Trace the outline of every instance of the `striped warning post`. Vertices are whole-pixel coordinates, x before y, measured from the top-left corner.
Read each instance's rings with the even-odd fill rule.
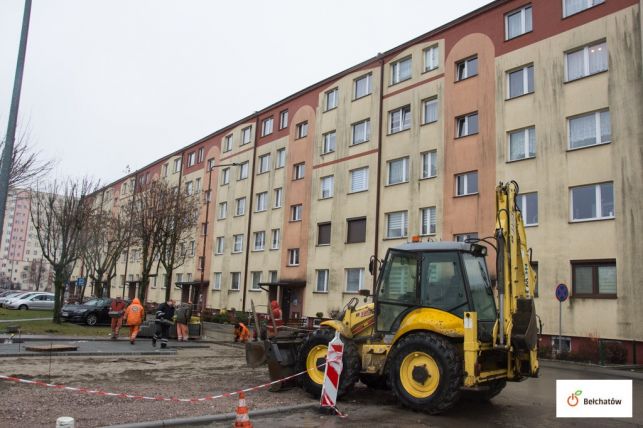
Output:
[[[252,428],[253,426],[249,419],[248,410],[246,403],[245,396],[245,392],[239,392],[239,402],[236,411],[236,418],[234,428]]]
[[[336,408],[336,404],[339,381],[343,367],[343,362],[342,358],[344,349],[344,345],[340,338],[340,334],[336,330],[335,336],[329,343],[328,348],[324,380],[322,388],[321,401],[320,405],[322,410],[332,409],[336,412],[341,415]]]

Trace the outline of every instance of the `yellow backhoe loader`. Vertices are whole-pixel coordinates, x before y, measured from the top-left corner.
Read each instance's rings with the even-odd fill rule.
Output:
[[[516,202],[518,184],[499,184],[496,190],[497,223],[494,237],[470,242],[411,242],[389,249],[383,261],[372,258],[368,269],[378,276],[373,302],[360,306],[358,298],[353,298],[336,319],[323,322],[321,328],[311,333],[284,330],[260,344],[249,344],[247,352],[248,364],[255,366],[267,359],[272,380],[300,371],[307,371],[298,381],[306,391],[320,397],[328,343],[338,330],[345,345],[339,395],[345,394],[359,380],[371,387],[391,388],[402,404],[413,409],[433,414],[446,410],[458,401],[464,390],[487,400],[501,392],[507,381],[518,381],[538,375],[536,316],[532,293],[536,278],[530,263],[530,251],[527,247],[522,216]],[[496,250],[497,286],[492,285],[485,259],[489,247]]]

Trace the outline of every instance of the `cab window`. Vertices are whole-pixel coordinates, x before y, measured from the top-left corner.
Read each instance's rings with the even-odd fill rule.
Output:
[[[465,310],[468,310],[467,299],[458,253],[454,252],[436,253],[428,252],[423,255],[422,264],[422,275],[421,302],[422,306],[435,308],[450,312],[457,316],[462,317]]]

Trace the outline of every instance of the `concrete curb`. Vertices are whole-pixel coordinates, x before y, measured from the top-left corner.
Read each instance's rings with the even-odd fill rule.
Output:
[[[182,418],[163,420],[142,422],[127,424],[107,426],[102,428],[147,428],[168,427],[186,425],[194,425],[220,421],[234,420],[236,417],[236,413],[225,413],[227,414],[210,415],[194,417]],[[311,409],[319,407],[319,403],[315,402],[305,404],[254,410],[249,412],[249,417],[256,417],[284,412],[288,412]]]
[[[643,380],[643,373],[634,371],[628,365],[626,368],[620,369],[612,367],[605,367],[596,365],[573,362],[554,360],[546,360],[540,359],[539,363],[541,367],[575,371],[592,372],[617,377],[632,379]]]
[[[53,357],[66,357],[70,356],[89,357],[116,356],[141,356],[145,355],[166,356],[171,355],[173,356],[177,354],[176,350],[155,351],[142,351],[120,352],[54,352],[50,353],[46,352],[35,352],[27,351],[19,353],[12,353],[0,354],[0,358],[19,357],[37,357],[46,358],[50,356]]]

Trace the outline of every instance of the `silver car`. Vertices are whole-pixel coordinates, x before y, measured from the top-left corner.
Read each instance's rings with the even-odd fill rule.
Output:
[[[30,309],[53,310],[54,306],[54,294],[50,293],[30,293],[30,294],[9,300],[5,303],[5,307],[9,309],[15,309],[26,310]]]
[[[5,304],[10,300],[16,298],[25,297],[26,295],[33,294],[33,292],[19,291],[15,292],[13,292],[6,295],[2,297],[0,297],[0,307],[4,307]]]

